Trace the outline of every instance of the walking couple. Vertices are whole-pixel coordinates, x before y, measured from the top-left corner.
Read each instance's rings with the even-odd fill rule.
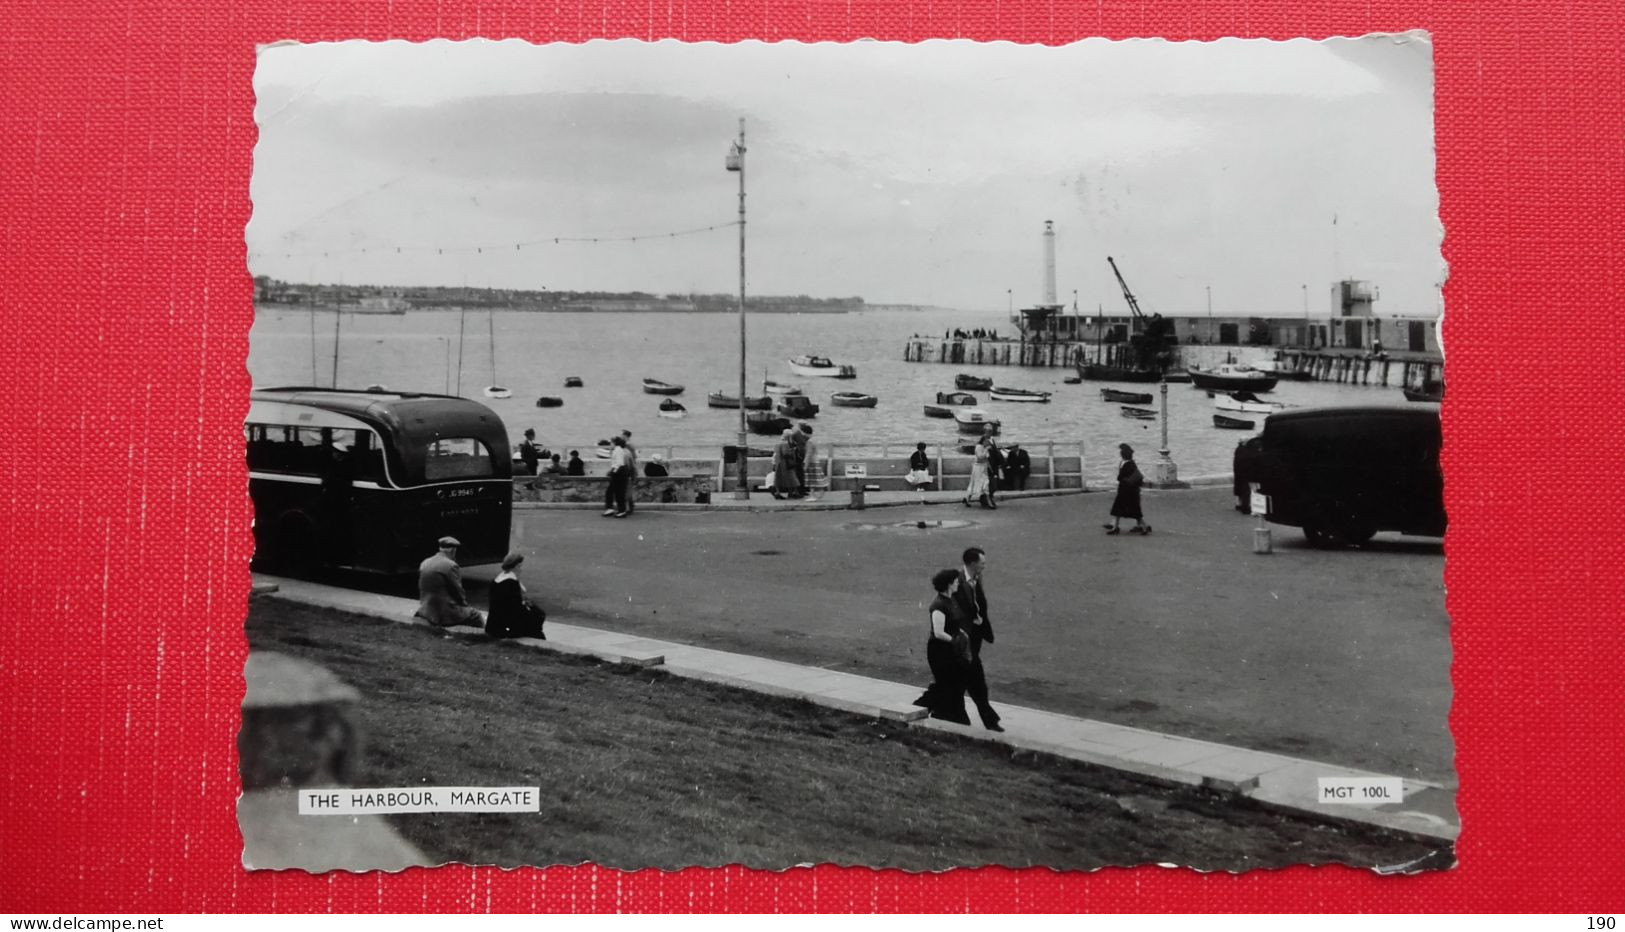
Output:
[[[982,548],[971,547],[963,552],[961,569],[942,569],[931,577],[936,596],[928,608],[930,631],[925,654],[934,680],[914,704],[928,709],[931,717],[966,725],[970,723],[964,702],[967,692],[974,703],[985,728],[1001,733],[1000,717],[988,701],[988,689],[980,656],[982,645],[994,643],[994,633],[987,616],[987,601],[982,579],[987,560]]]

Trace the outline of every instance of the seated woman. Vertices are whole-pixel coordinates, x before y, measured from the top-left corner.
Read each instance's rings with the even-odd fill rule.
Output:
[[[547,614],[526,597],[524,588],[515,571],[525,558],[517,552],[512,552],[505,557],[501,564],[502,570],[495,578],[491,587],[489,611],[485,626],[486,635],[495,638],[528,637],[546,640],[543,628]]]
[[[666,477],[670,474],[664,464],[663,457],[661,453],[656,453],[651,456],[649,461],[644,465],[644,475],[647,477]]]
[[[922,442],[916,444],[916,449],[909,457],[909,471],[905,477],[905,481],[916,490],[922,489],[934,481],[930,473],[931,463],[926,451],[926,444]]]

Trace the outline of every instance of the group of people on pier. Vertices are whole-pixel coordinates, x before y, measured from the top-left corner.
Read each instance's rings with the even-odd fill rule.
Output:
[[[535,428],[527,428],[524,432],[524,438],[518,446],[522,474],[534,476],[543,474],[554,475],[585,476],[585,464],[577,450],[569,450],[569,460],[564,460],[561,454],[552,452],[537,442]]]

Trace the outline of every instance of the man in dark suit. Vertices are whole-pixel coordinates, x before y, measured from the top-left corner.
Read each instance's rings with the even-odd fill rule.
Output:
[[[1006,459],[1007,489],[1025,491],[1027,480],[1031,472],[1031,458],[1028,452],[1017,443],[1011,443]]]
[[[989,703],[987,686],[980,654],[982,643],[994,643],[994,632],[987,616],[987,601],[982,579],[986,563],[985,551],[977,547],[970,547],[963,552],[959,588],[954,596],[964,616],[971,649],[971,662],[965,673],[966,691],[975,704],[983,724],[991,731],[1000,732],[1005,731],[999,723],[1000,717]]]
[[[414,615],[436,626],[447,627],[457,625],[483,627],[484,619],[480,612],[470,606],[461,582],[460,569],[455,559],[460,543],[455,537],[445,536],[438,540],[438,552],[421,562],[419,572],[420,606]]]

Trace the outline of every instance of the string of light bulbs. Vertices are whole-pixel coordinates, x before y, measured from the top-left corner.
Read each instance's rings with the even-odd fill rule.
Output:
[[[517,242],[450,246],[444,245],[434,246],[390,245],[380,246],[340,247],[302,251],[256,250],[248,252],[251,258],[306,258],[377,254],[409,254],[462,255],[522,251],[528,247],[574,244],[635,243],[640,241],[665,240],[735,228],[740,222],[736,220],[703,227],[658,233],[647,233],[617,236],[609,235],[592,236],[580,235],[551,236]]]

